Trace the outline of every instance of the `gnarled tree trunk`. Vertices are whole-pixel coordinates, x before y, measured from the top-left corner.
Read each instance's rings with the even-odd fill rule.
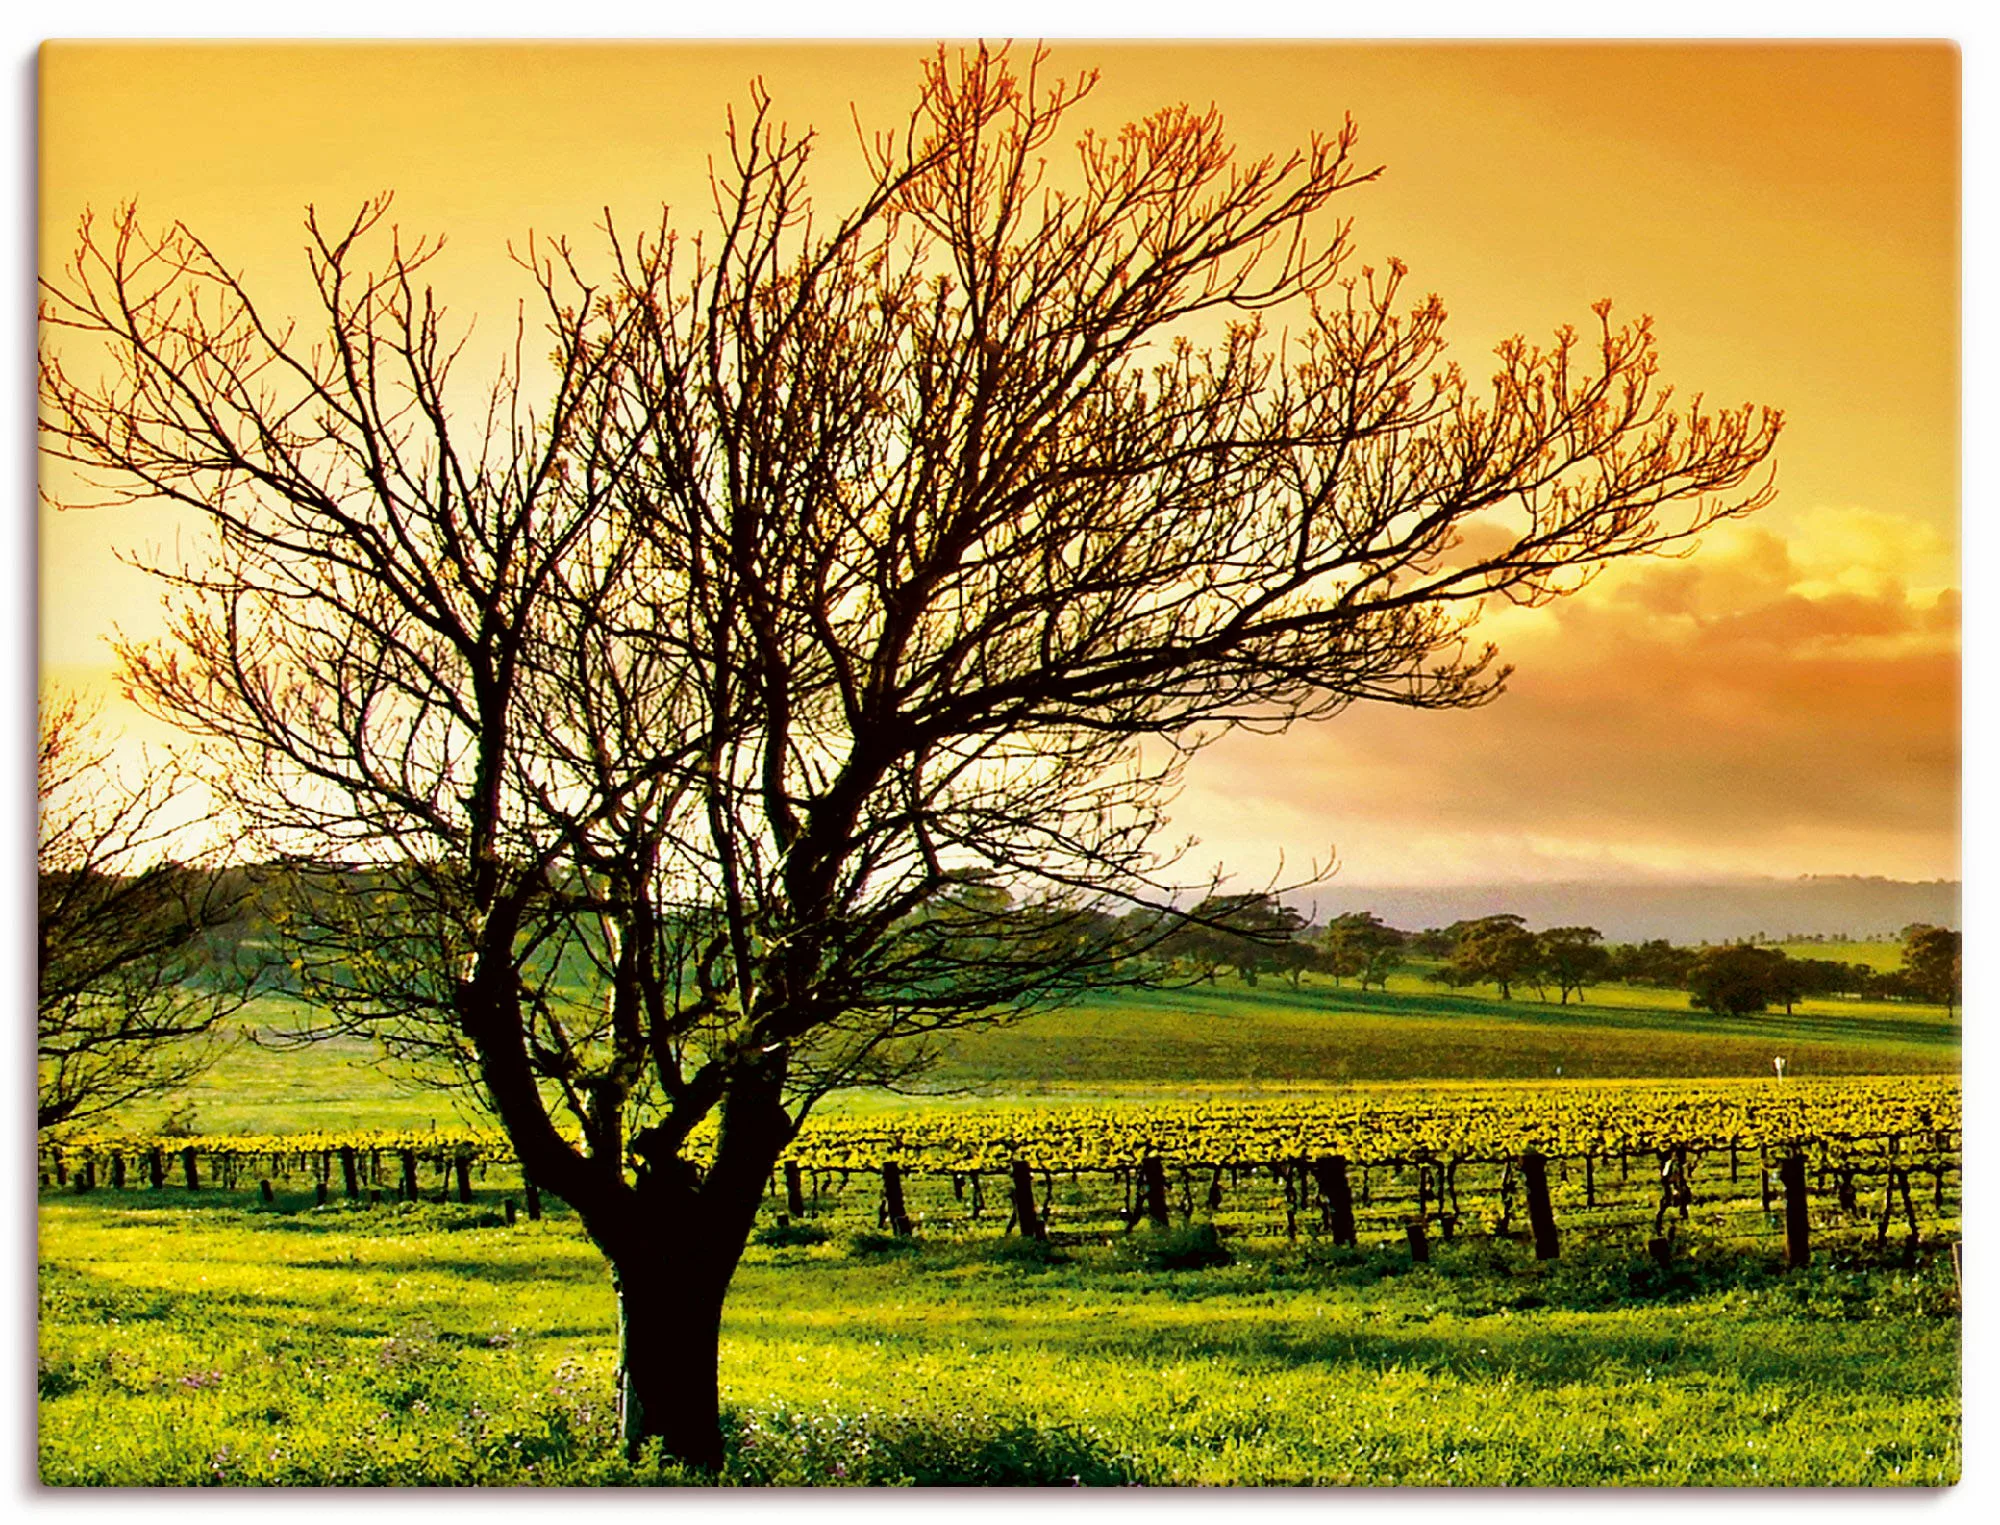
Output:
[[[585,1223],[612,1265],[619,1309],[618,1407],[620,1434],[628,1456],[635,1459],[656,1439],[664,1459],[713,1473],[724,1461],[719,1398],[720,1331],[727,1292],[755,1223],[766,1183],[795,1128],[779,1104],[783,1073],[774,1067],[769,1073],[744,1079],[720,1109],[720,1127],[714,1159],[703,1175],[678,1156],[653,1161],[634,1185],[619,1184],[597,1207],[598,1221]]]
[[[627,1456],[636,1459],[649,1441],[659,1440],[663,1457],[706,1471],[719,1471],[724,1459],[719,1406],[719,1343],[723,1306],[735,1255],[727,1256],[728,1266],[716,1267],[713,1247],[705,1246],[690,1254],[648,1259],[642,1263],[618,1262],[613,1269],[619,1309],[618,1422]]]

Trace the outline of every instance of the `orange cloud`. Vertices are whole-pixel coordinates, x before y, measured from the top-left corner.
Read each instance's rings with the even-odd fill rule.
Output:
[[[1957,589],[1911,591],[1889,577],[1864,590],[1826,580],[1818,547],[1742,529],[1695,560],[1632,564],[1583,596],[1496,625],[1516,674],[1501,699],[1478,712],[1432,715],[1365,707],[1278,740],[1230,739],[1201,761],[1176,821],[1204,838],[1203,863],[1218,858],[1256,872],[1283,845],[1294,864],[1336,841],[1349,878],[1377,883],[1651,871],[1778,874],[1860,872],[1924,878],[1956,875],[1959,774]]]

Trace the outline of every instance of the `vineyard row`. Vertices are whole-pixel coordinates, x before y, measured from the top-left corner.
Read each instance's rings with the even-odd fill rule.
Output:
[[[1917,1137],[1881,1134],[1870,1152],[1739,1147],[1555,1157],[1531,1150],[1510,1156],[1412,1157],[1360,1164],[1333,1153],[1265,1162],[1170,1161],[1154,1154],[1120,1166],[1038,1170],[1019,1158],[1003,1170],[924,1170],[889,1159],[877,1167],[806,1167],[788,1160],[770,1182],[777,1224],[884,1229],[896,1235],[979,1233],[997,1224],[1031,1238],[1090,1239],[1149,1221],[1162,1226],[1203,1216],[1225,1233],[1324,1237],[1341,1246],[1382,1231],[1427,1259],[1432,1236],[1525,1239],[1542,1259],[1558,1254],[1557,1218],[1595,1235],[1645,1228],[1652,1252],[1663,1257],[1691,1227],[1752,1237],[1783,1222],[1790,1261],[1805,1263],[1813,1211],[1827,1227],[1871,1227],[1878,1250],[1896,1227],[1911,1258],[1923,1237],[1919,1201],[1936,1237],[1955,1229],[1959,1196],[1958,1136],[1935,1130]],[[46,1151],[45,1183],[87,1192],[98,1185],[238,1189],[252,1176],[264,1201],[303,1176],[321,1205],[333,1199],[475,1202],[475,1174],[485,1197],[489,1166],[502,1165],[500,1191],[523,1193],[530,1219],[541,1217],[541,1196],[502,1163],[459,1142],[420,1149],[196,1149]],[[509,1224],[516,1218],[511,1193],[502,1204]],[[853,1192],[857,1180],[880,1186]]]

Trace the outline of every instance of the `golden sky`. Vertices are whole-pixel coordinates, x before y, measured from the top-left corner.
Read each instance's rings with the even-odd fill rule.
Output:
[[[1361,158],[1387,173],[1347,197],[1361,257],[1406,260],[1413,284],[1446,299],[1455,354],[1473,372],[1500,338],[1587,320],[1595,298],[1656,317],[1666,377],[1717,405],[1754,401],[1786,410],[1775,506],[1713,535],[1693,559],[1622,566],[1576,600],[1491,622],[1518,676],[1495,706],[1456,716],[1362,709],[1280,738],[1234,738],[1203,755],[1175,814],[1199,867],[1220,861],[1254,879],[1337,849],[1344,879],[1367,884],[1654,875],[1858,873],[1922,879],[1958,875],[1959,293],[1959,54],[1941,44],[1061,44],[1052,66],[1103,71],[1090,115],[1112,124],[1172,100],[1218,106],[1246,151],[1280,152],[1355,116]],[[449,236],[434,279],[452,309],[499,335],[527,290],[506,251],[528,231],[565,234],[587,250],[603,208],[634,224],[667,203],[699,219],[726,111],[761,74],[786,118],[824,133],[822,196],[835,201],[852,163],[851,104],[866,124],[892,125],[911,102],[922,44],[183,45],[52,44],[41,53],[41,259],[60,266],[80,213],[136,199],[149,219],[183,219],[284,307],[301,293],[303,207],[342,212],[389,188],[403,228]],[[172,537],[171,519],[42,512],[42,662],[51,679],[102,688],[109,629],[150,630],[155,591],[111,550]]]

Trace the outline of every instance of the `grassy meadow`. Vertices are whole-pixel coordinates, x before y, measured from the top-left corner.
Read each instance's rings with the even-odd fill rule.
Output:
[[[807,1247],[753,1244],[724,1323],[723,1378],[732,1442],[727,1482],[754,1484],[1948,1484],[1958,1476],[1956,1292],[1949,1270],[1931,1262],[1910,1271],[1832,1262],[1782,1276],[1769,1252],[1702,1250],[1664,1271],[1641,1256],[1596,1249],[1540,1266],[1521,1247],[1468,1240],[1419,1268],[1388,1248],[1247,1247],[1225,1266],[1176,1265],[1174,1230],[1048,1252],[1016,1240],[890,1242],[867,1234]],[[166,1192],[136,1205],[54,1200],[43,1207],[41,1477],[55,1485],[340,1484],[616,1484],[672,1479],[619,1458],[610,1415],[612,1296],[596,1254],[563,1214],[507,1230],[473,1209],[411,1205],[373,1214],[282,1200],[270,1209]]]
[[[1795,1076],[1956,1073],[1960,1026],[1937,1007],[1843,999],[1804,1000],[1790,1016],[1779,1009],[1736,1020],[1690,1009],[1682,991],[1602,985],[1567,1004],[1443,989],[1417,973],[1402,973],[1382,992],[1310,975],[1299,987],[1268,979],[1250,987],[1233,977],[1183,989],[1100,993],[1068,1009],[957,1037],[925,1089],[1006,1098],[1115,1097],[1154,1092],[1254,1094],[1270,1090],[1383,1081],[1758,1077],[1771,1074],[1774,1056]],[[286,1134],[325,1128],[397,1128],[462,1121],[449,1095],[408,1085],[361,1040],[339,1040],[299,1051],[240,1044],[181,1096],[135,1105],[122,1123],[147,1133],[190,1106],[200,1131]],[[291,1016],[286,1001],[266,997],[245,1013],[250,1023],[281,1030]],[[854,1092],[831,1099],[842,1109],[909,1105],[909,1097]],[[1892,960],[1895,944],[1840,946]]]
[[[1795,1076],[1956,1071],[1960,1030],[1940,1009],[1885,1002],[1817,1000],[1736,1020],[1690,1009],[1684,992],[1621,986],[1597,987],[1586,1002],[1561,1005],[1518,995],[1512,1001],[1448,990],[1409,974],[1392,977],[1385,992],[1309,979],[1300,989],[1268,979],[1250,988],[1233,979],[1186,989],[1096,996],[1072,1009],[964,1037],[952,1050],[938,1080],[1005,1090],[1142,1084],[1171,1086],[1191,1080],[1244,1085],[1455,1079],[1701,1078],[1768,1075],[1778,1055]]]
[[[764,1228],[732,1291],[722,1343],[730,1484],[1951,1484],[1960,1470],[1958,1283],[1935,1235],[1910,1257],[1876,1250],[1865,1217],[1822,1226],[1811,1268],[1786,1274],[1774,1225],[1753,1212],[1755,1234],[1716,1231],[1682,1240],[1669,1266],[1648,1258],[1642,1231],[1567,1240],[1562,1260],[1539,1264],[1516,1239],[1463,1235],[1421,1266],[1389,1238],[1339,1250],[1311,1238],[1203,1239],[1201,1222],[1044,1247],[998,1234],[887,1239],[846,1218],[834,1231]],[[611,1409],[614,1306],[602,1261],[558,1203],[542,1221],[503,1226],[495,1183],[473,1204],[322,1205],[294,1182],[265,1205],[252,1190],[43,1192],[40,1222],[40,1469],[50,1485],[619,1484],[684,1480],[619,1455]],[[1406,973],[1380,993],[1314,980],[1118,994],[958,1041],[936,1079],[940,1089],[1018,1100],[1264,1095],[1391,1081],[1765,1076],[1780,1053],[1796,1076],[1955,1072],[1959,1029],[1930,1007],[1828,1000],[1730,1022],[1688,1009],[1682,994],[1604,986],[1570,1006],[1446,991]],[[187,1095],[136,1109],[122,1123],[139,1133],[190,1107],[201,1132],[277,1133],[454,1123],[448,1098],[402,1087],[356,1041],[294,1052],[240,1045]],[[950,1099],[854,1096],[845,1107],[949,1106]]]

